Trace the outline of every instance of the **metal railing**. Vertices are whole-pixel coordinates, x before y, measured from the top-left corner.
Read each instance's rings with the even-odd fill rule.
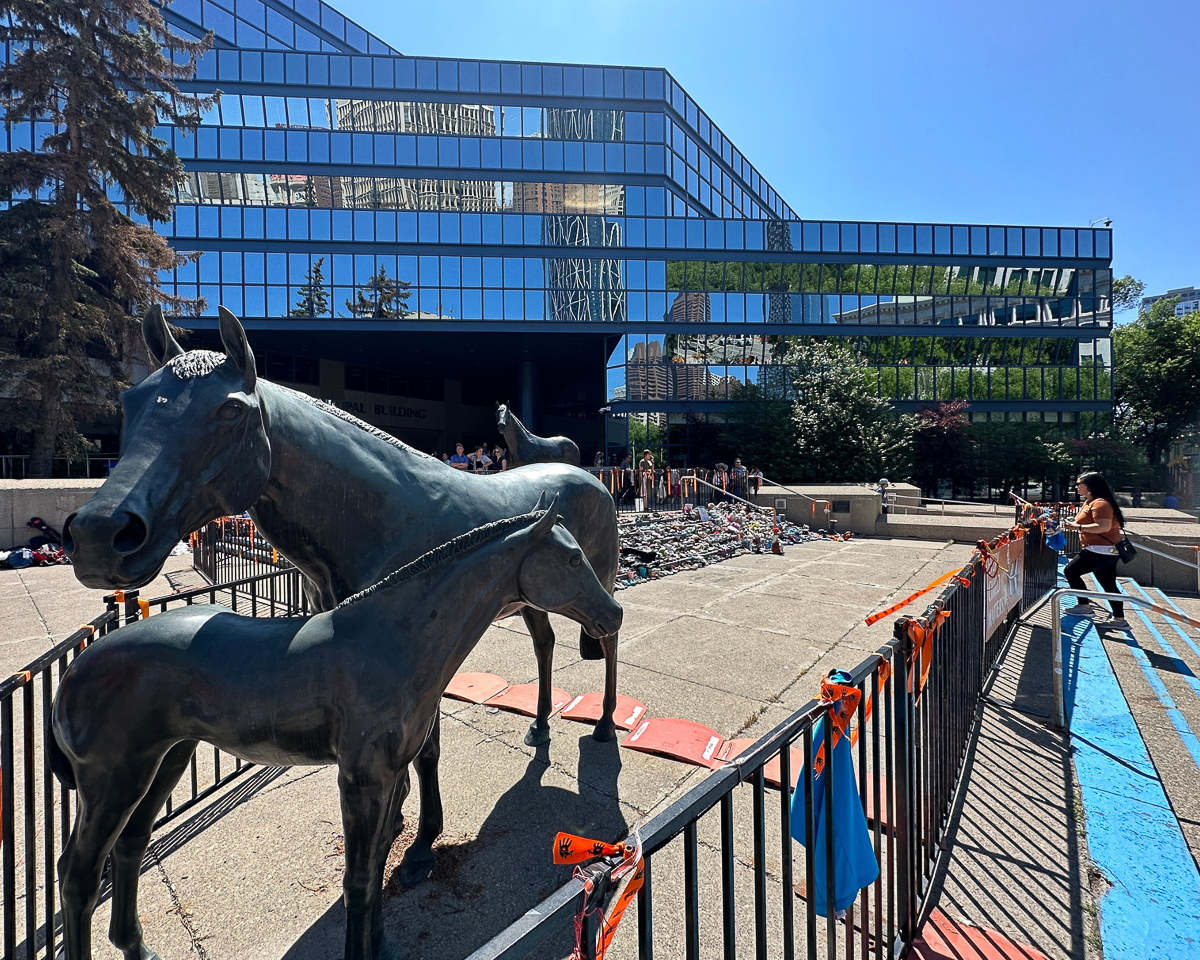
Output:
[[[193,556],[193,565],[210,583],[214,583],[251,578],[270,569],[290,569],[293,565],[268,542],[248,516],[217,518],[191,534],[189,540]]]
[[[54,457],[52,463],[52,473],[54,477],[69,478],[106,478],[112,465],[117,462],[117,455],[111,456],[91,456],[75,459],[64,457]],[[30,455],[9,455],[0,455],[0,479],[26,479]]]
[[[587,471],[597,477],[609,490],[620,513],[681,510],[685,504],[701,505],[711,501],[737,500],[749,504],[748,498],[738,493],[726,474],[723,483],[719,471],[702,468],[656,468],[653,482],[649,486],[649,497],[644,496],[638,471],[634,468],[612,467],[587,467]],[[698,488],[689,481],[696,481],[712,493],[702,499],[697,497]],[[756,492],[754,481],[748,477],[745,492],[750,496]]]
[[[1063,641],[1061,598],[1066,595],[1093,600],[1104,600],[1134,605],[1199,629],[1200,622],[1178,611],[1163,607],[1136,595],[1074,589],[1068,586],[1056,588],[1021,615],[1021,621],[1026,622],[1042,607],[1050,603],[1052,632],[1056,632],[1052,652],[1052,668],[1056,726],[1070,732],[1070,714],[1066,709],[1066,693],[1063,663]]]
[[[1018,615],[1055,584],[1058,554],[1043,545],[1040,525],[1034,524],[1024,535],[1025,594],[991,637],[984,635],[984,563],[977,554],[920,617],[900,619],[890,641],[851,670],[849,683],[861,693],[850,748],[852,767],[879,871],[878,879],[861,890],[842,917],[818,918],[812,893],[819,881],[830,884],[826,902],[833,903],[833,872],[818,878],[811,852],[818,833],[813,810],[818,786],[812,774],[814,751],[833,757],[832,702],[813,700],[639,828],[644,858],[644,885],[638,895],[636,927],[638,957],[653,960],[657,948],[665,955],[698,959],[701,944],[723,944],[724,956],[816,956],[822,938],[827,957],[885,958],[900,955],[913,941],[944,836],[985,679]],[[471,955],[469,960],[517,960],[559,934],[579,909],[584,883],[575,878]],[[793,844],[792,792],[784,789],[768,804],[766,764],[778,757],[780,783],[795,784],[804,796],[803,848]],[[735,809],[744,795],[751,811],[752,857],[735,851]],[[832,862],[833,817],[842,808],[834,803],[832,776],[822,781],[827,862]],[[719,837],[719,867],[705,872],[700,859],[699,830],[713,819],[708,835]],[[930,652],[921,652],[916,629],[937,632]],[[682,885],[670,874],[657,881],[659,870],[672,871],[682,859]],[[803,906],[797,907],[794,880],[803,878]],[[594,958],[594,941],[584,942],[584,957]],[[748,858],[753,876],[748,884],[743,873]],[[815,727],[825,717],[819,740]]]
[[[129,623],[179,605],[219,604],[252,616],[290,616],[308,612],[298,569],[288,569],[147,600],[140,599],[136,590],[104,596],[107,610],[0,684],[0,885],[2,889],[2,957],[55,960],[60,929],[55,892],[56,862],[70,832],[76,803],[71,791],[64,790],[52,774],[46,744],[53,700],[63,674],[84,649]],[[217,749],[202,749],[193,755],[191,764],[155,826],[159,827],[220,791],[252,766]],[[23,901],[23,922],[17,913]]]

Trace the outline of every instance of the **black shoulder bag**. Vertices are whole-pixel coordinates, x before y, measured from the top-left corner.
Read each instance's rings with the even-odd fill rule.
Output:
[[[1138,554],[1134,545],[1126,536],[1122,535],[1122,539],[1115,544],[1118,556],[1122,562],[1128,563],[1135,559]]]

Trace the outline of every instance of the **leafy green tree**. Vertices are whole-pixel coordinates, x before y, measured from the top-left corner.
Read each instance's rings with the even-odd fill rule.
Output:
[[[898,416],[887,401],[878,397],[874,373],[849,345],[834,341],[800,340],[789,353],[787,361],[797,368],[793,414],[802,479],[835,482],[863,482],[883,476],[907,476],[912,450],[912,417]]]
[[[923,409],[916,415],[914,433],[913,479],[923,490],[935,497],[942,480],[950,481],[952,497],[963,487],[970,489],[973,485],[972,456],[972,441],[968,416],[969,406],[965,401],[942,402],[935,408]]]
[[[201,111],[214,101],[182,92],[176,81],[194,76],[196,57],[209,46],[170,31],[159,8],[147,0],[6,0],[0,8],[0,40],[12,53],[0,67],[0,106],[10,127],[35,131],[34,149],[15,149],[0,156],[0,322],[3,330],[0,371],[9,399],[0,413],[0,426],[31,435],[30,475],[49,477],[55,451],[79,443],[77,419],[115,410],[115,397],[126,384],[122,361],[136,340],[136,313],[160,301],[176,312],[196,313],[204,302],[164,296],[158,274],[186,262],[151,225],[171,220],[175,187],[182,181],[183,164],[153,130],[161,120],[194,130]],[[95,362],[107,365],[108,375],[97,375]]]
[[[1156,302],[1133,322],[1113,329],[1114,375],[1114,417],[1119,433],[1130,438],[1144,451],[1157,483],[1166,483],[1165,458],[1173,439],[1195,426],[1200,415],[1200,310],[1176,318],[1174,311],[1179,299],[1171,298]]]
[[[647,420],[636,414],[631,414],[628,421],[629,435],[630,456],[635,463],[640,460],[643,449],[650,449],[659,465],[665,465],[666,461],[665,434],[664,428],[653,420]]]
[[[1112,301],[1114,312],[1119,312],[1139,307],[1145,288],[1145,283],[1127,274],[1120,278],[1114,278],[1112,282]]]
[[[793,418],[792,404],[759,385],[753,384],[745,388],[741,396],[747,401],[730,413],[726,431],[725,444],[735,457],[740,457],[745,466],[758,468],[768,478],[782,482],[799,481],[803,472],[797,444],[796,422]]]
[[[329,294],[324,284],[323,269],[324,256],[315,261],[305,277],[305,283],[298,288],[296,305],[290,312],[289,316],[299,318],[314,318],[329,315]]]
[[[1006,490],[1027,491],[1031,482],[1046,485],[1047,481],[1059,478],[1064,471],[1070,469],[1070,459],[1065,444],[1056,437],[1045,433],[1042,425],[1017,422],[992,421],[972,425],[971,433],[974,444],[974,471],[981,478],[986,478],[990,486]]]
[[[381,319],[402,319],[408,316],[410,312],[407,308],[407,303],[411,295],[410,282],[390,278],[383,264],[379,268],[368,280],[365,287],[358,289],[354,300],[346,300],[346,307],[354,316]]]

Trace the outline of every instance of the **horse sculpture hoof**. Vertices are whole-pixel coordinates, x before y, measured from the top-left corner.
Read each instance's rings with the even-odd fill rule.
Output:
[[[551,739],[548,725],[544,728],[539,728],[536,723],[530,725],[524,738],[525,745],[535,747],[549,744]]]
[[[616,727],[614,722],[610,718],[606,721],[602,719],[596,725],[593,732],[593,739],[599,742],[608,742],[613,740],[616,735]]]
[[[432,851],[416,854],[410,849],[403,858],[398,869],[399,884],[404,888],[414,887],[428,879],[431,874],[434,861]]]

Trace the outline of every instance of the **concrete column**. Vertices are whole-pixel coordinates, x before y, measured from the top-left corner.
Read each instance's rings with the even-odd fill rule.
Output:
[[[537,408],[538,376],[537,366],[532,360],[522,360],[519,366],[519,416],[524,426],[532,432],[536,433],[538,428]]]

